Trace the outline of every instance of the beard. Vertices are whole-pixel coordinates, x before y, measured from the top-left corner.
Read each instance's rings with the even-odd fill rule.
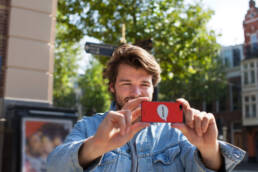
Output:
[[[131,97],[122,97],[116,94],[116,92],[114,92],[113,95],[113,97],[115,101],[117,110],[121,110],[126,103],[130,100],[140,97],[142,96],[135,97],[129,96]]]
[[[130,100],[135,99],[141,97],[149,97],[151,101],[153,99],[153,95],[152,97],[153,92],[151,95],[145,94],[147,95],[142,94],[137,96],[129,96],[125,97],[118,95],[115,89],[114,88],[114,92],[112,92],[113,99],[115,102],[116,106],[116,110],[121,110],[126,103]]]
[[[124,105],[130,100],[137,98],[138,97],[127,97],[123,98],[119,96],[117,96],[116,94],[114,95],[117,108],[117,110],[121,110]]]

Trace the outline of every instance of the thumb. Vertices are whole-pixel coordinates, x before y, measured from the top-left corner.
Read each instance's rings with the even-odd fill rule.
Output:
[[[184,135],[187,137],[188,137],[189,133],[190,132],[188,127],[184,124],[180,123],[175,123],[171,124],[171,127],[174,128],[179,129],[183,134]]]

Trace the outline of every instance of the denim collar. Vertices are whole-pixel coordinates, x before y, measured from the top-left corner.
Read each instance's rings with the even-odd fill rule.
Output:
[[[110,110],[115,111],[117,110],[116,106],[116,102],[114,101],[113,100],[110,106]]]

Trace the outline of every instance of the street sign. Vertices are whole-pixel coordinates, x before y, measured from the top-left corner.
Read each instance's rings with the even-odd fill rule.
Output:
[[[96,43],[86,42],[85,45],[85,51],[88,53],[96,55],[108,56],[112,56],[113,51],[117,48],[116,46],[105,44],[100,44]]]

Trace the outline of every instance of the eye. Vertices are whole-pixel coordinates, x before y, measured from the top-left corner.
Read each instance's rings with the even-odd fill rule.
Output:
[[[143,83],[142,86],[145,87],[149,87],[150,85],[146,83]]]
[[[131,83],[123,83],[121,84],[126,86],[128,85],[131,85]]]

